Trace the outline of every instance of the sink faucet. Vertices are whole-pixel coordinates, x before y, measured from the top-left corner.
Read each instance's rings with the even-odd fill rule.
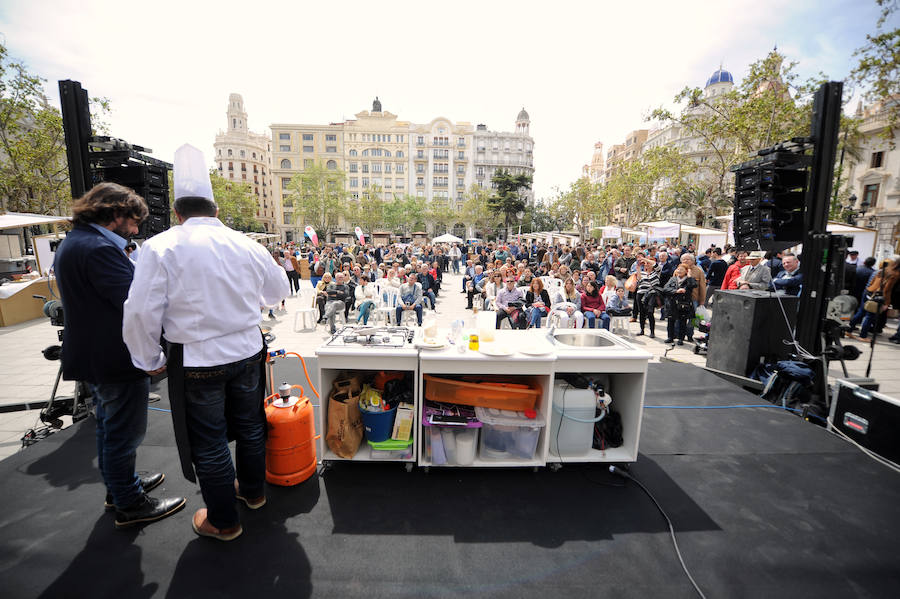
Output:
[[[556,329],[556,325],[554,324],[555,325],[551,325],[546,335],[548,340],[552,343],[554,340],[554,334]]]

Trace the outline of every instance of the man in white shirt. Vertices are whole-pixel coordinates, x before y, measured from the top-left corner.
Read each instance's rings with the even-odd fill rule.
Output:
[[[196,534],[229,541],[242,533],[234,499],[240,499],[254,510],[264,505],[266,423],[263,406],[265,384],[263,339],[259,327],[259,305],[274,305],[289,293],[287,275],[262,246],[217,220],[217,209],[201,151],[184,145],[175,153],[175,210],[179,225],[144,242],[124,310],[123,337],[136,367],[153,375],[168,368],[170,400],[182,467],[187,478],[193,481],[194,467],[207,508],[198,509],[192,520]],[[237,479],[228,446],[229,435],[236,439]],[[169,346],[168,357],[159,342],[162,331]]]

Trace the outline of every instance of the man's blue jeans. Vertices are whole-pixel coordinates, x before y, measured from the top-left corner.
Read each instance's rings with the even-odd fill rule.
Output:
[[[112,494],[114,504],[120,509],[126,508],[141,499],[143,493],[140,480],[135,471],[136,451],[143,440],[146,432],[149,388],[149,376],[126,382],[90,384],[95,400],[98,466],[108,491]]]
[[[418,324],[421,325],[423,318],[423,308],[422,304],[414,304],[414,310],[416,314]],[[403,305],[401,305],[396,307],[396,324],[398,327],[401,323],[402,315],[404,311]]]
[[[208,509],[208,519],[216,528],[230,528],[240,523],[235,501],[235,471],[228,445],[229,433],[236,441],[236,463],[237,477],[243,497],[254,498],[264,496],[266,425],[263,411],[260,373],[260,355],[221,366],[184,369],[186,417],[192,457],[203,497]]]

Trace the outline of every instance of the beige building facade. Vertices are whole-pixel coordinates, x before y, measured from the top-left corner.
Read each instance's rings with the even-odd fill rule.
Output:
[[[533,175],[533,140],[529,134],[530,119],[524,109],[517,115],[514,132],[493,132],[480,124],[477,129],[470,122],[455,122],[442,116],[422,125],[400,120],[397,115],[383,109],[381,101],[376,98],[370,111],[360,111],[352,119],[326,125],[272,124],[272,174],[277,220],[274,228],[285,240],[302,239],[304,224],[296,222],[287,187],[292,177],[317,162],[329,169],[343,172],[348,201],[357,201],[366,193],[379,193],[385,201],[409,195],[431,202],[443,202],[460,214],[459,220],[449,228],[460,235],[472,235],[472,228],[464,223],[461,213],[466,191],[474,183],[490,189],[491,177],[498,168]],[[340,223],[344,231],[352,231],[354,223]],[[526,201],[533,201],[533,192],[524,193]]]
[[[249,130],[247,115],[241,94],[232,93],[229,98],[226,129],[217,133],[214,144],[214,154],[219,174],[224,178],[249,184],[255,196],[257,205],[256,218],[268,233],[276,232],[278,201],[273,192],[271,168],[271,139],[267,133],[254,133]]]
[[[277,217],[276,232],[286,241],[303,239],[304,224],[297,222],[292,202],[289,198],[289,185],[292,177],[317,164],[334,171],[344,171],[343,123],[325,125],[299,124],[271,124],[273,150],[272,154],[274,193],[277,204]]]
[[[885,138],[884,133],[888,125],[887,113],[880,103],[864,109],[860,104],[856,115],[862,120],[859,129],[862,136],[860,151],[861,160],[850,162],[845,168],[848,175],[847,183],[856,198],[854,208],[857,212],[857,225],[877,229],[875,256],[880,259],[900,253],[900,131],[894,130],[893,139]]]

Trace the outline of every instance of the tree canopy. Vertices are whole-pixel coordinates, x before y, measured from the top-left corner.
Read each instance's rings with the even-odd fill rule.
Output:
[[[493,212],[503,218],[503,222],[508,232],[511,225],[516,219],[517,213],[524,212],[525,202],[520,193],[521,189],[530,189],[533,181],[532,176],[525,174],[514,174],[504,169],[497,169],[491,179],[495,190],[488,199],[488,205]]]
[[[295,223],[302,227],[310,224],[322,239],[327,239],[328,235],[336,231],[341,218],[347,211],[347,194],[344,187],[345,173],[339,170],[329,170],[321,162],[317,162],[293,176],[288,185],[288,193],[283,200],[286,208],[293,207]]]

